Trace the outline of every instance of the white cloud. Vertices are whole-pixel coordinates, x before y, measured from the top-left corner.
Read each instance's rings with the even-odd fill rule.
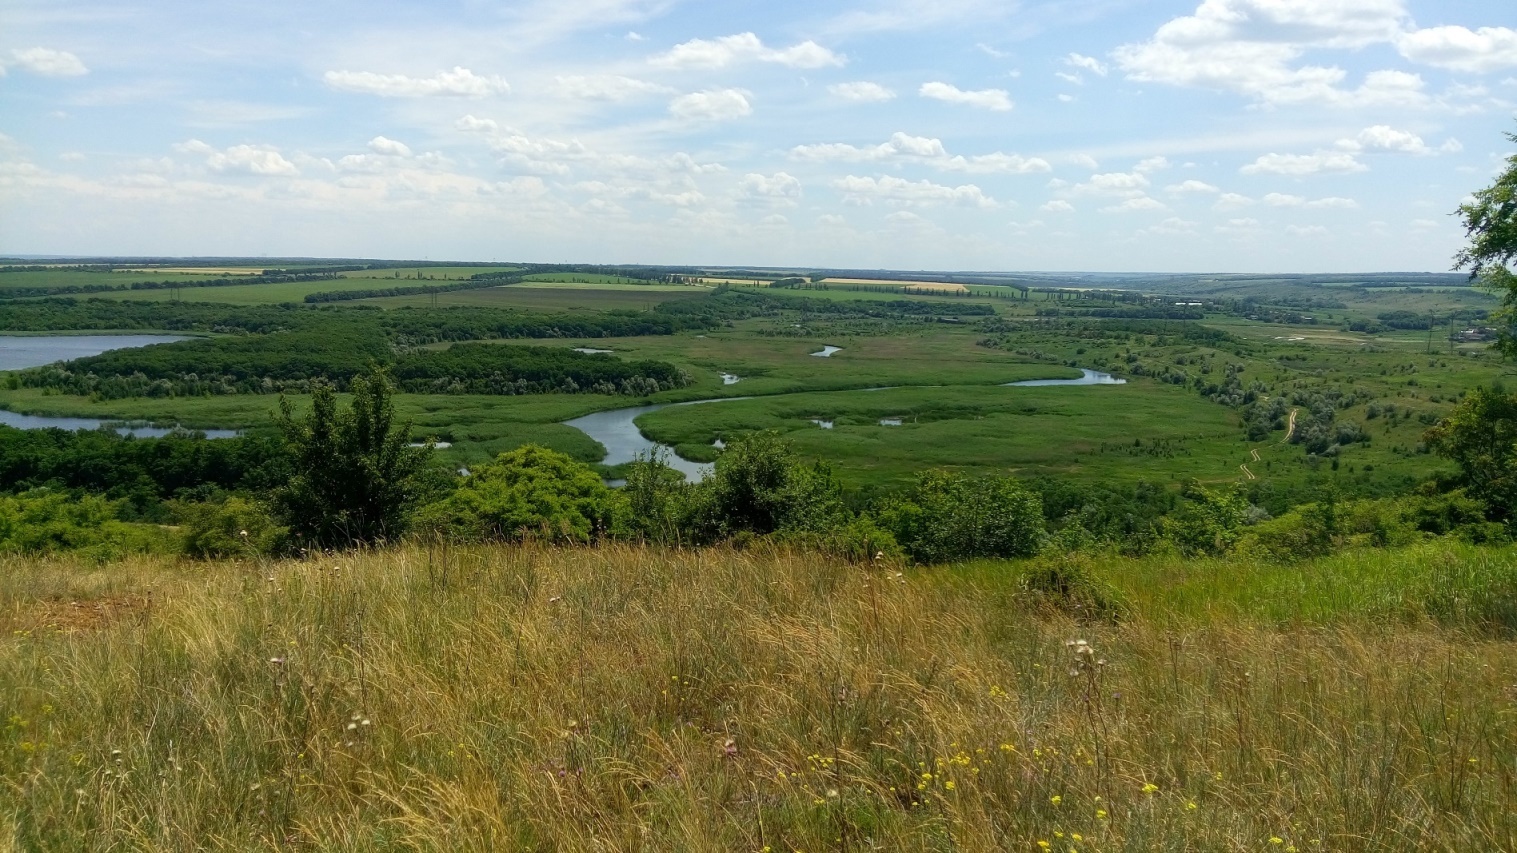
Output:
[[[635,31],[630,31],[625,34],[624,38],[629,41],[637,42],[644,41],[645,37]]]
[[[678,97],[670,103],[669,112],[677,118],[687,120],[720,121],[739,118],[752,114],[752,108],[744,90],[725,89],[691,93]]]
[[[769,62],[799,69],[813,69],[831,66],[842,66],[847,62],[844,57],[810,40],[782,49],[767,48],[752,31],[713,39],[696,39],[677,45],[666,53],[652,58],[649,62],[658,67],[677,69],[716,69],[747,61]]]
[[[974,46],[983,53],[993,58],[1002,59],[1010,57],[1011,54],[997,49],[982,42]]]
[[[644,96],[669,93],[673,90],[665,86],[629,77],[617,75],[571,75],[555,77],[557,91],[564,96],[589,100],[624,101]]]
[[[790,151],[792,159],[808,161],[832,161],[855,162],[882,161],[900,158],[918,160],[940,170],[973,173],[1027,174],[1049,172],[1052,168],[1046,160],[1001,152],[973,156],[949,155],[940,139],[914,136],[897,131],[888,141],[875,146],[860,147],[844,143],[827,143],[797,146]]]
[[[960,104],[995,111],[1010,111],[1014,106],[1006,90],[992,89],[973,91],[961,90],[950,84],[935,81],[922,84],[919,90],[919,96],[951,103]]]
[[[77,56],[68,52],[42,47],[34,47],[25,49],[11,50],[8,62],[0,63],[0,73],[3,73],[5,66],[17,67],[37,75],[53,77],[73,77],[88,74],[89,70]]]
[[[931,204],[952,204],[983,208],[995,207],[996,203],[977,186],[970,184],[953,187],[933,183],[926,180],[914,182],[892,176],[876,178],[850,175],[832,182],[833,187],[842,191],[846,202],[861,204],[867,204],[877,199],[893,203],[918,205]]]
[[[282,176],[286,177],[298,175],[299,171],[295,165],[281,155],[277,149],[270,146],[244,145],[231,146],[224,151],[215,151],[207,157],[206,165],[214,171],[228,173],[241,173],[262,176]]]
[[[405,157],[410,157],[412,153],[410,148],[401,142],[382,136],[375,136],[368,144],[368,148],[377,154],[388,156]]]
[[[1092,175],[1089,180],[1074,187],[1074,192],[1081,194],[1129,196],[1143,196],[1151,183],[1146,176],[1138,172],[1126,173],[1117,172]]]
[[[1174,235],[1193,234],[1198,222],[1189,221],[1176,217],[1170,217],[1158,223],[1138,231],[1138,236],[1163,235]]]
[[[1240,171],[1246,175],[1273,174],[1293,176],[1302,176],[1323,173],[1349,173],[1366,171],[1367,167],[1358,161],[1351,152],[1320,151],[1313,154],[1305,155],[1280,154],[1272,153],[1260,156],[1256,161],[1243,167]]]
[[[1235,210],[1250,206],[1255,203],[1253,199],[1236,193],[1225,193],[1221,195],[1213,206],[1213,210],[1224,211]]]
[[[1487,73],[1517,66],[1517,30],[1504,27],[1483,27],[1474,31],[1461,26],[1440,26],[1406,33],[1396,43],[1401,55],[1412,61],[1464,72]]]
[[[1162,156],[1156,156],[1142,160],[1134,167],[1134,171],[1145,174],[1170,168],[1171,165],[1167,158]]]
[[[1220,188],[1196,179],[1189,179],[1178,184],[1171,185],[1165,188],[1166,192],[1179,195],[1190,194],[1215,194],[1220,193]]]
[[[1077,53],[1070,53],[1064,60],[1065,64],[1071,67],[1082,69],[1103,77],[1109,73],[1107,67],[1097,59]]]
[[[1083,85],[1084,80],[1079,74],[1066,72],[1055,72],[1055,76],[1070,83],[1078,85]]]
[[[1262,200],[1266,205],[1280,207],[1298,207],[1304,204],[1306,199],[1302,197],[1278,193],[1270,193],[1264,196]]]
[[[1277,207],[1316,209],[1357,209],[1359,206],[1357,202],[1351,199],[1339,197],[1330,197],[1313,200],[1309,200],[1301,196],[1278,193],[1269,193],[1263,197],[1262,201],[1267,205]]]
[[[897,96],[895,92],[879,84],[866,81],[859,81],[828,85],[828,91],[834,95],[850,101],[865,103],[889,101]]]
[[[1122,203],[1099,209],[1104,213],[1122,213],[1167,210],[1167,206],[1155,199],[1144,195],[1126,199]]]
[[[1329,233],[1328,229],[1319,225],[1304,226],[1288,225],[1285,229],[1285,233],[1291,236],[1302,237],[1314,237],[1327,236]]]
[[[1076,100],[1075,97],[1070,95],[1062,93],[1056,96],[1058,100],[1063,103],[1071,103]]]
[[[1214,226],[1213,230],[1218,233],[1228,235],[1242,237],[1257,235],[1260,230],[1260,224],[1258,220],[1250,218],[1235,218]]]
[[[833,214],[825,214],[817,217],[816,224],[828,227],[845,227],[847,223],[845,218],[839,215]]]
[[[1073,213],[1077,209],[1069,202],[1062,199],[1053,199],[1040,206],[1039,210],[1044,212],[1053,213]]]
[[[1386,125],[1376,125],[1363,130],[1353,139],[1338,140],[1337,146],[1341,149],[1356,152],[1366,150],[1391,151],[1419,154],[1427,154],[1432,152],[1421,138],[1409,132],[1394,129]]]
[[[1267,104],[1317,103],[1321,104],[1421,106],[1428,103],[1420,76],[1388,70],[1370,72],[1358,89],[1343,86],[1349,74],[1338,66],[1299,64],[1308,50],[1355,50],[1401,39],[1408,17],[1401,0],[1334,0],[1328,3],[1305,0],[1204,0],[1192,15],[1175,18],[1161,26],[1149,41],[1120,46],[1113,52],[1119,66],[1134,80],[1231,91]]]
[[[481,76],[461,66],[423,78],[344,70],[325,72],[324,79],[329,86],[344,91],[388,97],[416,98],[425,97],[447,97],[480,98],[508,93],[511,87],[503,78],[496,76]]]
[[[789,206],[794,206],[802,196],[802,185],[798,179],[784,172],[778,172],[771,176],[755,173],[748,173],[738,184],[739,197],[749,200]]]
[[[467,114],[456,121],[454,125],[455,129],[466,132],[475,132],[494,133],[498,128],[498,124],[494,120],[475,117],[471,114]]]

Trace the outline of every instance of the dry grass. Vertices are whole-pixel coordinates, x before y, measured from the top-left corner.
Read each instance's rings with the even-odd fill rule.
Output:
[[[915,290],[926,290],[957,293],[962,292],[968,292],[968,288],[962,284],[937,281],[920,281],[842,278],[826,278],[824,284],[871,286],[890,287],[896,288],[905,287]]]
[[[1138,611],[1116,623],[1078,620],[991,571],[918,573],[835,564],[817,556],[724,551],[670,552],[630,547],[572,550],[496,547],[438,553],[414,548],[295,562],[187,567],[140,561],[95,571],[64,564],[0,564],[0,608],[13,614],[40,600],[86,601],[154,594],[150,615],[104,622],[90,631],[31,631],[0,641],[0,689],[10,721],[0,748],[0,819],[21,849],[617,850],[1078,850],[1497,850],[1516,846],[1517,662],[1512,645],[1429,624],[1322,619],[1280,627],[1233,615],[1155,620]]]

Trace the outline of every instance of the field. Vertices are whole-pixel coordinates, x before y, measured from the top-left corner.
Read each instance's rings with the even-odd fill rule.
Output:
[[[10,559],[0,566],[0,684],[9,718],[0,752],[0,832],[22,849],[621,850],[1503,850],[1517,846],[1511,687],[1517,680],[1514,552],[1438,543],[1396,551],[1353,552],[1299,565],[1074,556],[1052,564],[1066,581],[1050,583],[1046,561],[977,564],[940,570],[842,564],[817,555],[727,550],[419,548],[189,567],[143,559],[103,566]]]
[[[447,292],[432,296],[423,294],[358,300],[355,304],[373,305],[386,308],[467,307],[510,308],[531,311],[556,312],[576,312],[618,310],[647,310],[662,302],[699,296],[705,289],[690,287],[667,288],[663,287],[627,286],[617,288],[594,286],[564,287],[549,287],[521,284],[482,289]]]
[[[876,279],[826,278],[822,283],[843,286],[861,286],[891,288],[909,288],[914,290],[953,293],[967,292],[969,288],[962,284],[950,283],[937,281],[884,280]]]

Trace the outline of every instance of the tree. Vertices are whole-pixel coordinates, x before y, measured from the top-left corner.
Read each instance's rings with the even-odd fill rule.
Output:
[[[1517,395],[1500,390],[1477,387],[1470,392],[1450,414],[1425,433],[1424,438],[1430,449],[1458,464],[1466,492],[1472,497],[1484,502],[1493,520],[1514,520],[1514,511],[1517,507]]]
[[[399,425],[394,422],[393,388],[386,374],[377,371],[368,376],[355,377],[351,382],[352,400],[349,410],[340,413],[332,386],[320,380],[312,385],[312,410],[304,419],[296,420],[290,402],[282,397],[276,422],[285,436],[295,473],[287,484],[273,492],[274,511],[296,541],[323,547],[338,547],[396,539],[405,533],[411,512],[426,492],[425,476],[431,448],[408,446],[409,422]]]
[[[1517,154],[1507,157],[1507,167],[1490,186],[1476,192],[1471,201],[1459,207],[1457,213],[1466,229],[1468,245],[1455,256],[1455,269],[1468,269],[1473,280],[1503,296],[1503,304],[1498,316],[1501,324],[1497,347],[1506,357],[1517,358],[1517,276],[1510,267],[1517,256]],[[1517,143],[1517,134],[1506,134],[1509,140]]]

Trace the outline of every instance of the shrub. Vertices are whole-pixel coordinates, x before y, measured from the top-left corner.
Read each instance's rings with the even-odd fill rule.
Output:
[[[788,444],[771,433],[759,433],[733,441],[717,460],[713,474],[690,490],[685,525],[695,541],[714,541],[742,532],[760,536],[774,533],[823,532],[845,523],[848,516],[840,488],[829,467],[822,463],[806,464],[797,457]]]
[[[560,453],[533,444],[499,455],[494,461],[475,468],[464,484],[445,499],[430,506],[422,512],[422,525],[448,535],[469,540],[515,540],[535,538],[561,542],[587,542],[611,534],[625,515],[625,500],[604,485],[598,475],[588,466]]]
[[[182,549],[187,556],[203,559],[269,554],[278,550],[288,531],[276,525],[266,508],[247,499],[233,496],[218,504],[183,504],[178,508],[183,521]]]
[[[953,562],[980,557],[1029,557],[1040,549],[1046,532],[1040,499],[1009,477],[973,477],[941,471],[924,474],[908,497],[890,503],[881,511],[881,521],[914,560],[925,563]]]

